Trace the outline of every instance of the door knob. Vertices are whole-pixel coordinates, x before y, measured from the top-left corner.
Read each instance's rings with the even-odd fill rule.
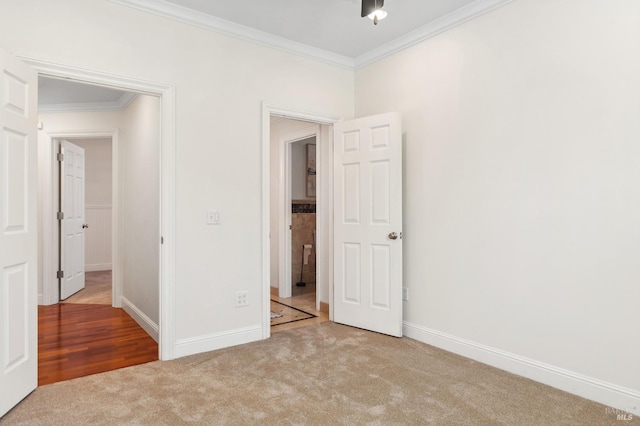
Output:
[[[392,232],[388,234],[388,238],[392,240],[396,240],[398,238],[398,234],[396,232]]]
[[[82,227],[84,229],[88,228],[89,227],[88,224],[83,224]]]

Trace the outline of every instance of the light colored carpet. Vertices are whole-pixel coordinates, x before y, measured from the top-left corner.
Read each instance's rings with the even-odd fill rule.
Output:
[[[93,304],[112,305],[112,280],[111,271],[94,271],[85,273],[85,288],[63,301],[61,303]]]
[[[601,405],[406,338],[399,339],[331,323],[325,323],[277,333],[267,340],[165,362],[160,361],[40,387],[2,420],[3,425],[173,425],[190,423],[212,425],[284,424],[289,425],[415,425],[426,424],[449,425],[617,425],[636,422],[619,422]]]

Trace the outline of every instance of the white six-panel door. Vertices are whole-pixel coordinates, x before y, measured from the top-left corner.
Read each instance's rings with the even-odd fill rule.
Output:
[[[37,387],[37,259],[36,188],[37,72],[0,49],[0,417]]]
[[[399,113],[388,113],[337,123],[334,129],[334,321],[341,323],[395,336],[402,336],[402,179],[401,118]]]
[[[61,281],[61,301],[66,299],[85,287],[85,203],[84,199],[85,189],[85,160],[84,149],[66,140],[61,141],[63,157],[62,168],[63,172],[61,185],[62,195],[62,210],[64,217],[61,223],[62,227],[62,257],[63,277]]]

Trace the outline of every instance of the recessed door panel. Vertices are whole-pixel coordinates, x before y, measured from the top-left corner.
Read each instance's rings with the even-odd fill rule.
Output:
[[[9,372],[23,363],[28,359],[28,346],[27,342],[28,330],[28,319],[24,307],[28,302],[27,296],[28,292],[28,277],[26,263],[5,268],[3,272],[4,277],[3,306],[2,312],[4,313],[3,324],[7,325],[8,332],[4,337],[2,344],[2,348],[4,348],[3,365],[6,372]]]
[[[344,214],[343,212],[344,223],[355,224],[360,223],[360,164],[345,164],[343,170],[344,170],[343,179],[344,184],[342,192],[344,194],[343,198]]]
[[[344,283],[344,301],[346,302],[358,304],[361,302],[361,275],[360,271],[361,265],[361,248],[359,244],[346,243],[344,246],[344,255],[343,259],[344,271],[344,275],[343,279]]]
[[[389,147],[390,140],[389,142],[390,129],[387,125],[379,127],[375,127],[371,129],[371,145],[372,149],[390,148]]]
[[[4,108],[11,112],[27,118],[28,96],[28,83],[19,77],[4,69],[3,75],[4,91]]]
[[[351,132],[347,132],[343,134],[343,152],[346,153],[352,152],[356,152],[360,150],[360,131],[353,131]]]
[[[28,159],[28,151],[27,136],[5,128],[4,135],[5,140],[3,154],[3,169],[6,170],[6,176],[2,190],[4,200],[5,212],[4,216],[5,220],[4,227],[5,232],[15,233],[16,232],[25,232],[27,228],[27,203],[28,199],[27,188],[27,177],[29,168]]]
[[[390,172],[389,161],[385,160],[371,163],[371,178],[372,182],[371,189],[371,218],[373,224],[390,224]]]
[[[389,245],[371,245],[371,263],[372,271],[371,275],[372,279],[371,286],[371,306],[380,309],[390,309],[390,280],[391,276],[390,266],[390,249]]]

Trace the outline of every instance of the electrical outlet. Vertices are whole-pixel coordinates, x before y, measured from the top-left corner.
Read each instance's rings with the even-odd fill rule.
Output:
[[[404,301],[408,301],[409,295],[409,289],[407,287],[403,287],[402,290],[402,298]]]
[[[236,294],[235,306],[237,307],[248,306],[248,291],[237,291]]]

